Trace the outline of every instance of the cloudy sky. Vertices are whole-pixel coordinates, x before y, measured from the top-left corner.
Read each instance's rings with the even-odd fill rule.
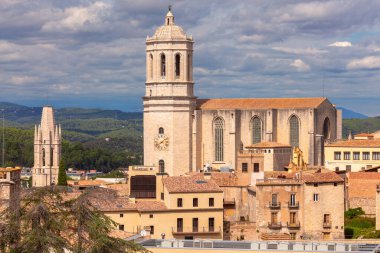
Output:
[[[76,106],[120,109],[127,111],[141,111],[145,77],[145,40],[147,35],[152,35],[157,27],[163,24],[168,5],[172,4],[176,22],[196,40],[194,61],[197,97],[281,97],[296,97],[325,96],[338,105],[372,116],[380,115],[380,0],[328,0],[324,1],[266,0],[107,0],[0,0],[0,100],[34,106],[49,104],[58,107]]]

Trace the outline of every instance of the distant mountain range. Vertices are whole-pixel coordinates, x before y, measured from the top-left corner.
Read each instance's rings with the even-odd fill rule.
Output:
[[[112,119],[119,120],[142,119],[142,112],[124,112],[120,110],[89,109],[79,108],[55,108],[55,116],[57,122],[64,121],[72,119],[89,119],[108,118]],[[35,124],[39,122],[41,117],[42,107],[30,107],[12,103],[4,102],[0,102],[0,110],[3,109],[5,110],[5,116],[7,120],[16,122],[22,124]],[[368,116],[342,107],[337,108],[342,110],[344,119],[361,119],[368,118]]]
[[[341,107],[339,107],[337,108],[342,110],[342,115],[343,119],[361,119],[368,118],[368,116],[351,110]]]

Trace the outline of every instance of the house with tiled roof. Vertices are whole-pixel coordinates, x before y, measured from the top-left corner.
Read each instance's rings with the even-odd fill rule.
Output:
[[[318,169],[319,170],[301,171],[290,173],[275,173],[272,175],[266,175],[266,178],[256,181],[256,185],[251,188],[256,193],[256,224],[257,238],[268,240],[279,238],[286,239],[344,239],[344,213],[345,209],[344,200],[344,181],[339,175],[334,172]]]

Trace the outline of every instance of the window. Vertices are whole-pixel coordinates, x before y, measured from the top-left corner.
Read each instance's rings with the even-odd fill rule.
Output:
[[[313,198],[314,202],[318,202],[319,200],[319,194],[315,193],[314,192]]]
[[[362,155],[362,159],[365,160],[370,160],[370,152],[363,152]]]
[[[315,182],[314,187],[318,187],[318,184],[316,183]]]
[[[346,165],[346,172],[351,172],[351,165]]]
[[[121,218],[125,216],[123,214],[119,214],[120,219]]]
[[[124,225],[119,225],[119,230],[124,231]]]
[[[161,196],[161,200],[164,200],[164,193],[162,191]]]
[[[277,206],[277,194],[272,194],[272,206]]]
[[[209,218],[208,224],[209,228],[209,232],[214,232],[215,229],[214,224],[214,218]]]
[[[198,232],[198,218],[193,218],[192,221],[193,232]]]
[[[164,160],[159,160],[159,171],[160,173],[164,173],[165,171],[165,164]]]
[[[198,207],[198,198],[193,198],[193,207]]]
[[[328,224],[330,223],[330,214],[324,214],[323,223]]]
[[[214,132],[215,152],[215,161],[223,161],[224,159],[224,140],[223,142],[224,137],[223,135],[224,129],[223,131],[224,124],[223,119],[219,118],[216,118],[214,122]]]
[[[277,212],[273,212],[272,214],[271,212],[271,223],[273,224],[277,224],[278,222],[277,216],[278,218]]]
[[[246,172],[244,173],[248,172],[248,163],[242,163],[242,172]]]
[[[290,194],[290,204],[289,202],[290,206],[295,206],[296,204],[296,195],[297,194],[294,193]]]
[[[150,226],[150,235],[154,235],[154,226]]]
[[[183,202],[182,198],[177,198],[177,207],[182,207],[183,206]]]
[[[296,238],[296,233],[290,233],[290,236],[291,240],[295,240]],[[289,246],[290,246],[290,245],[289,244]]]
[[[380,160],[380,152],[373,152],[372,155],[372,160]]]
[[[183,218],[177,218],[177,232],[183,232]]]
[[[179,78],[180,76],[180,54],[176,54],[175,57],[175,74],[176,78]]]
[[[254,172],[257,173],[259,172],[259,167],[260,169],[259,163],[254,163]]]
[[[149,214],[149,218],[153,219],[152,218],[155,216],[153,214]]]
[[[192,61],[191,56],[192,55],[188,54],[187,61],[187,70],[188,80],[191,80],[192,77],[191,68]]]
[[[259,143],[261,142],[262,136],[262,123],[259,117],[254,117],[251,122],[252,134],[252,144]]]
[[[165,78],[166,74],[166,59],[165,54],[162,54],[161,57],[161,77],[164,78]]]
[[[341,152],[334,152],[334,160],[341,160]]]
[[[296,224],[297,222],[296,216],[296,212],[290,212],[290,221],[289,219],[290,222],[288,223],[292,224]]]
[[[299,147],[299,122],[298,118],[294,115],[290,117],[290,144],[293,148],[298,147]]]
[[[360,160],[360,152],[353,152],[353,160]]]
[[[323,135],[325,140],[330,139],[330,122],[329,118],[326,117],[323,125]]]
[[[162,127],[160,127],[158,132],[160,133],[158,134],[164,134],[164,128]]]
[[[321,239],[325,240],[329,240],[330,238],[330,232],[323,232],[323,238]]]
[[[50,150],[50,164],[48,165],[53,166],[54,166],[53,162],[54,164],[54,155],[53,157],[54,152],[53,154],[54,149],[52,147]]]
[[[45,149],[42,149],[42,165],[45,166],[46,164],[46,154]]]
[[[344,152],[344,160],[350,160],[351,158],[350,157],[351,153],[349,152]]]
[[[209,198],[209,207],[214,207],[214,198]]]
[[[151,53],[149,56],[149,79],[152,79],[153,77],[153,56]]]

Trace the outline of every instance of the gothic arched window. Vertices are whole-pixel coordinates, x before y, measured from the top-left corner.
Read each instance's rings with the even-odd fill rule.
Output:
[[[162,127],[160,127],[158,132],[160,133],[158,134],[164,134],[164,128]]]
[[[326,117],[324,121],[323,128],[323,135],[325,140],[331,139],[330,138],[330,121],[328,117]]]
[[[153,56],[151,53],[149,56],[149,79],[152,79],[153,77]]]
[[[260,143],[262,139],[262,122],[260,118],[256,117],[255,117],[251,120],[252,138],[252,144]]]
[[[224,159],[224,138],[223,134],[224,130],[224,123],[222,118],[216,118],[214,121],[214,133],[215,153],[215,161],[223,161]]]
[[[45,149],[42,149],[42,166],[45,166],[46,164],[46,154]]]
[[[289,121],[290,125],[290,144],[293,148],[298,147],[299,147],[299,120],[295,115],[291,116],[291,117]]]
[[[159,160],[159,171],[160,173],[164,173],[165,171],[165,164],[164,160]]]
[[[179,78],[180,76],[180,54],[176,54],[175,57],[175,74],[176,78]]]
[[[54,155],[53,154],[54,150],[52,147],[50,150],[50,166],[53,166],[54,164]]]
[[[161,54],[161,77],[164,78],[165,78],[166,74],[166,59],[165,54]]]

